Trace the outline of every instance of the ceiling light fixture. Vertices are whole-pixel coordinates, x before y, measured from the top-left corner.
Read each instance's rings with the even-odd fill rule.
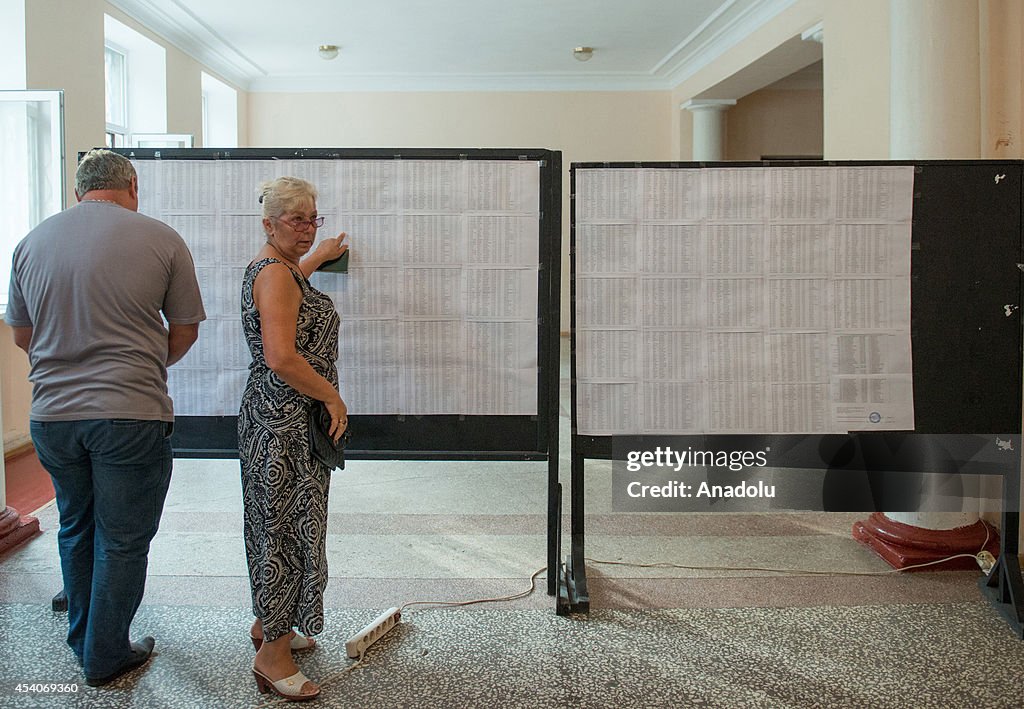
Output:
[[[580,46],[573,49],[573,55],[578,61],[585,62],[591,59],[594,51],[592,47]]]
[[[337,57],[339,52],[339,49],[337,45],[329,44],[324,44],[318,46],[318,53],[323,60],[331,60]]]

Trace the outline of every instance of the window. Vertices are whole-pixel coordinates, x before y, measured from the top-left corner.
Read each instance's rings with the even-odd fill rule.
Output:
[[[12,256],[15,246],[28,232],[46,218],[61,210],[64,204],[63,96],[61,91],[0,91],[0,135],[4,135],[4,148],[0,153],[0,213],[4,217],[0,222],[0,309],[6,309]]]
[[[26,90],[26,39],[25,4],[24,0],[15,1],[7,0],[0,0],[0,88],[11,90]]]
[[[194,147],[193,135],[189,134],[154,134],[132,133],[129,140],[130,147],[151,148],[190,148]]]
[[[167,129],[166,50],[155,42],[106,14],[104,20],[104,47],[106,130],[108,147],[128,147],[132,133],[165,133]]]
[[[128,132],[128,102],[127,60],[125,52],[109,45],[105,45],[105,97],[106,143],[107,147],[121,147],[125,145]]]
[[[237,91],[204,71],[201,76],[202,88],[203,122],[203,147],[232,148],[238,146]]]
[[[209,117],[208,96],[204,89],[201,98],[202,122],[202,135],[205,140],[210,134]]]

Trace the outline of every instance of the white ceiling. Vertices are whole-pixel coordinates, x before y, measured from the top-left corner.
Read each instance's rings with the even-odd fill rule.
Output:
[[[425,90],[665,90],[672,88],[767,20],[792,4],[793,0],[433,0],[109,0],[112,4],[232,82],[250,91]],[[320,58],[316,50],[319,44],[338,44],[340,55],[330,62]],[[595,48],[590,62],[575,61],[571,49],[582,44]]]

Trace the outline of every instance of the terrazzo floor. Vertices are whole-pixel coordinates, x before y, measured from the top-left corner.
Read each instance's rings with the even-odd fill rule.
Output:
[[[324,684],[315,706],[355,708],[616,707],[819,707],[948,709],[958,707],[1020,708],[1024,659],[1022,644],[982,602],[938,605],[594,611],[587,618],[561,617],[542,610],[425,610],[411,613],[367,653],[361,666],[346,658],[340,630],[352,631],[373,617],[368,611],[336,609],[327,611],[327,632],[316,651],[298,660],[304,671]],[[258,707],[278,704],[258,693],[248,671],[253,651],[238,630],[248,622],[245,608],[142,606],[135,626],[158,637],[155,657],[146,665],[105,688],[87,688],[78,677],[72,655],[62,642],[63,618],[38,605],[6,604],[0,606],[0,622],[20,643],[0,643],[0,661],[5,679],[0,688],[0,705],[13,707],[152,708]],[[77,691],[59,695],[15,692],[15,682],[78,683]]]

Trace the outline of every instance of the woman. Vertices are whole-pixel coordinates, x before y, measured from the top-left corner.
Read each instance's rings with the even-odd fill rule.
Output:
[[[255,619],[250,634],[257,649],[253,671],[260,693],[272,692],[292,701],[314,698],[320,688],[301,673],[290,652],[315,647],[312,637],[323,630],[323,593],[327,579],[325,546],[329,470],[310,455],[308,432],[311,407],[322,400],[331,416],[330,434],[337,440],[347,427],[347,408],[337,389],[336,361],[339,318],[329,297],[309,285],[308,276],[324,262],[338,257],[348,249],[341,243],[346,234],[324,240],[307,258],[323,219],[316,214],[316,189],[308,181],[286,176],[262,185],[260,198],[266,242],[244,274],[241,302],[243,329],[253,358],[237,421],[244,511],[244,535]]]

